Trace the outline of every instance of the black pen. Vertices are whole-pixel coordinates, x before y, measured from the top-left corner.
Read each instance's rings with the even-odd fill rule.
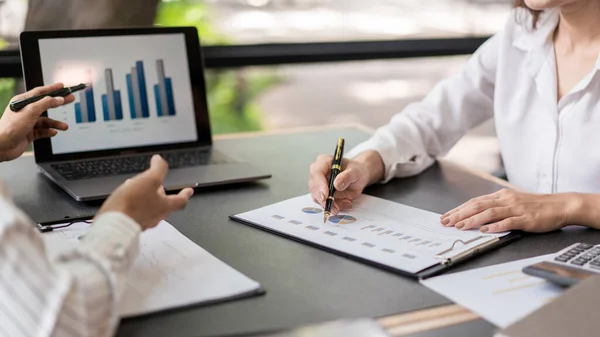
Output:
[[[70,87],[66,87],[53,91],[49,93],[36,96],[29,97],[21,100],[15,101],[10,103],[10,108],[13,112],[17,112],[25,107],[30,104],[38,101],[46,97],[64,97],[74,92],[82,90],[88,87],[88,84],[81,84],[74,86]]]
[[[49,221],[45,222],[40,222],[36,224],[36,226],[40,232],[44,233],[45,232],[50,232],[57,229],[68,227],[75,223],[84,222],[89,223],[93,219],[95,215],[86,215],[78,217],[66,217],[62,219]]]
[[[342,170],[342,162],[345,142],[344,138],[339,138],[335,151],[332,165],[331,169],[331,173],[329,183],[329,189],[328,196],[326,202],[324,214],[324,223],[326,223],[329,218],[331,214],[331,210],[334,200],[336,189],[335,191],[334,183],[337,176]]]

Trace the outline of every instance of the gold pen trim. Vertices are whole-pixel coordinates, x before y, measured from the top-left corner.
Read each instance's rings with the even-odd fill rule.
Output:
[[[335,169],[341,170],[341,166],[336,164],[334,165],[332,165],[332,170]]]
[[[340,138],[339,137],[338,142],[335,155],[335,160],[339,160],[341,158],[342,154],[342,149],[344,142],[344,138]]]

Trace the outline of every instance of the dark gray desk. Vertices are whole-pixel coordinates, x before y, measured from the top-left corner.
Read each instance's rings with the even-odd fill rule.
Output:
[[[260,297],[206,307],[199,307],[125,320],[119,330],[118,336],[215,336],[273,330],[329,320],[354,317],[377,317],[451,303],[413,281],[298,243],[228,220],[227,216],[307,193],[308,166],[319,153],[332,151],[338,136],[344,136],[348,142],[348,148],[367,138],[368,134],[355,129],[274,135],[217,141],[216,146],[238,158],[270,170],[274,178],[258,183],[197,192],[186,210],[172,215],[168,220],[184,234],[219,258],[262,284],[268,293]],[[475,196],[492,192],[500,188],[494,184],[448,165],[435,165],[420,176],[370,188],[367,193],[441,213]],[[0,179],[5,180],[19,205],[38,221],[88,214],[97,209],[98,205],[77,203],[36,173],[31,157],[0,165]],[[487,265],[551,252],[573,242],[584,240],[600,241],[600,236],[597,231],[583,230],[560,235],[556,233],[531,237],[467,263],[463,268]]]
[[[478,337],[493,336],[499,329],[486,321],[482,320],[477,320],[475,321],[469,322],[434,330],[427,331],[408,336],[410,337]]]

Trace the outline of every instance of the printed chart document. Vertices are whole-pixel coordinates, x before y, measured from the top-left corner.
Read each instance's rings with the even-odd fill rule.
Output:
[[[323,224],[323,210],[314,203],[309,195],[304,195],[252,211],[236,215],[233,219],[312,243],[332,250],[364,259],[402,271],[414,274],[438,264],[447,259],[504,235],[485,235],[478,231],[462,231],[440,225],[440,214],[431,212],[370,196],[363,195],[353,203],[353,209],[346,213],[330,217],[327,223]]]
[[[420,282],[431,289],[478,314],[498,327],[504,328],[519,320],[551,301],[563,292],[564,288],[548,282],[542,279],[527,275],[520,271],[525,267],[547,259],[552,255],[546,255],[522,260],[431,278]]]
[[[163,221],[156,227],[143,232],[140,237],[140,253],[132,267],[121,304],[120,313],[122,317],[135,316],[172,308],[189,305],[221,301],[249,296],[261,292],[260,285],[216,258],[183,235],[167,222]],[[53,258],[63,251],[76,247],[85,234],[90,225],[83,223],[78,223],[66,228],[42,234],[49,256]]]

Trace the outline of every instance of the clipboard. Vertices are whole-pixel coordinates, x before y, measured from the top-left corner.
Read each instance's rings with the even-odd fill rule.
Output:
[[[400,275],[415,279],[424,279],[438,275],[447,271],[471,259],[481,255],[487,252],[507,245],[517,240],[522,237],[521,232],[516,231],[502,237],[496,237],[492,240],[484,242],[469,249],[457,255],[446,257],[452,250],[457,249],[462,245],[471,243],[485,236],[483,235],[467,241],[459,240],[454,241],[451,248],[443,250],[436,254],[439,258],[440,262],[417,273],[413,273],[384,264],[339,250],[304,239],[246,220],[235,215],[231,215],[229,218],[236,222],[263,230],[322,250],[381,269]]]

